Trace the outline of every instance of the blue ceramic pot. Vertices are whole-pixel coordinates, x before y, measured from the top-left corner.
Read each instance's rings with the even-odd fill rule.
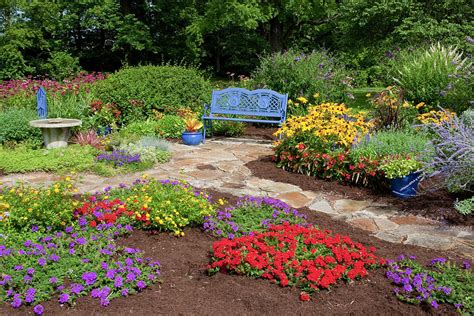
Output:
[[[202,141],[202,132],[183,132],[182,136],[182,140],[184,144],[189,145],[195,146],[200,144]]]
[[[420,179],[420,173],[413,172],[408,175],[404,177],[399,178],[391,179],[391,190],[393,195],[399,198],[404,199],[412,197],[416,195],[416,190],[418,186]]]

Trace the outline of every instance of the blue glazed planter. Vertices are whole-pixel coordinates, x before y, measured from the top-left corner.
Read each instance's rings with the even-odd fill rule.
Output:
[[[202,132],[183,132],[182,136],[182,140],[184,144],[194,146],[199,145],[202,141]]]
[[[406,199],[415,196],[417,187],[420,180],[420,173],[411,173],[404,177],[399,178],[391,179],[391,186],[392,194],[397,197],[402,199]]]

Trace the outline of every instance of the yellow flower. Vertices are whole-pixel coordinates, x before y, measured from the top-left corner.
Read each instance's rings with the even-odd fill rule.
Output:
[[[315,98],[319,98],[320,94],[321,93],[316,93],[312,96]]]
[[[368,97],[371,97],[371,93],[368,93],[364,96]]]
[[[304,104],[306,104],[308,101],[306,98],[302,97],[299,97],[296,99]]]

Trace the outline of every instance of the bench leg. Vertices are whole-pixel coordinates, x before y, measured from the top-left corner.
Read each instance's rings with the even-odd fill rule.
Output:
[[[205,143],[206,133],[206,122],[204,119],[203,130],[203,138],[202,142],[203,144]]]

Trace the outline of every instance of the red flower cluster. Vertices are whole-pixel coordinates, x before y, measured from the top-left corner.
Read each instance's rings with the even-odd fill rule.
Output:
[[[109,200],[101,200],[97,201],[95,197],[89,197],[90,202],[83,203],[81,207],[77,208],[74,214],[77,218],[85,216],[88,220],[90,226],[95,227],[99,223],[115,223],[118,218],[122,216],[131,216],[135,213],[127,210],[125,203],[119,199]]]
[[[244,236],[232,240],[224,239],[213,244],[213,255],[208,270],[212,273],[219,271],[228,271],[271,280],[283,286],[294,285],[300,287],[306,292],[312,292],[321,288],[328,288],[340,279],[353,280],[367,275],[367,268],[385,264],[385,260],[376,256],[374,247],[367,249],[361,244],[352,241],[348,236],[332,235],[330,231],[323,231],[313,226],[303,227],[296,225],[284,224],[270,227],[267,232],[257,233],[252,236]],[[300,299],[304,301],[310,299],[303,295]]]
[[[286,170],[313,176],[327,180],[338,181],[342,183],[348,183],[361,184],[365,186],[369,185],[370,180],[381,175],[381,173],[378,169],[379,162],[375,159],[371,159],[364,157],[356,157],[350,153],[350,149],[343,152],[338,151],[334,152],[325,152],[319,148],[315,149],[300,143],[293,147],[288,147],[283,144],[276,148],[274,148],[275,152],[273,159],[278,166]],[[377,178],[376,183],[380,183]]]

